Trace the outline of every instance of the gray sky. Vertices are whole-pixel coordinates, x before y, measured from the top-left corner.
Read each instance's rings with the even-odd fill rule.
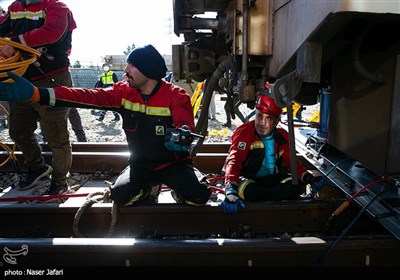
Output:
[[[91,61],[96,65],[103,55],[114,55],[121,54],[133,43],[137,46],[151,43],[158,49],[161,54],[171,54],[173,44],[179,44],[183,41],[173,33],[173,7],[172,0],[63,0],[62,2],[66,3],[72,11],[78,27],[73,34],[73,44],[71,56],[71,64],[78,60],[85,64]],[[6,9],[12,1],[8,0],[0,0],[0,6]]]

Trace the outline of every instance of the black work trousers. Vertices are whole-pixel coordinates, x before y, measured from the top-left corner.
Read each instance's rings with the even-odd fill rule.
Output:
[[[140,204],[149,194],[152,186],[163,184],[178,193],[183,203],[195,206],[201,206],[207,203],[211,193],[207,185],[200,182],[200,177],[195,171],[193,164],[191,160],[184,160],[186,161],[177,162],[159,170],[153,170],[136,164],[131,164],[120,174],[115,183],[111,188],[111,193],[110,198],[121,207],[127,204]]]
[[[275,175],[271,175],[260,178],[244,179],[241,182],[238,188],[239,195],[243,200],[256,202],[273,200],[291,200],[298,199],[300,195],[306,191],[306,186],[303,182],[299,181],[297,185],[293,185],[291,176],[286,176],[277,174]]]

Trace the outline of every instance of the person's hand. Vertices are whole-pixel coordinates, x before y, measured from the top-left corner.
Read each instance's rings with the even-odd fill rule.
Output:
[[[168,141],[164,143],[164,144],[167,149],[174,152],[179,152],[183,151],[187,152],[189,150],[189,146],[183,146],[176,143],[171,140]]]
[[[9,77],[13,79],[16,82],[0,82],[0,100],[7,101],[27,101],[31,100],[34,94],[35,88],[32,83],[20,76],[10,71],[7,72]]]
[[[4,44],[1,48],[1,52],[4,56],[8,58],[12,56],[13,54],[14,56],[15,51],[14,47],[10,46],[12,45]]]
[[[179,152],[183,151],[187,152],[189,150],[189,146],[191,142],[191,137],[189,128],[187,125],[183,125],[181,129],[177,128],[173,129],[167,133],[168,137],[165,143],[164,144],[167,149],[174,152]]]
[[[232,188],[228,188],[225,192],[225,199],[221,204],[221,206],[223,213],[228,214],[236,214],[239,205],[241,208],[245,208],[245,205],[243,201],[239,196],[236,190]]]

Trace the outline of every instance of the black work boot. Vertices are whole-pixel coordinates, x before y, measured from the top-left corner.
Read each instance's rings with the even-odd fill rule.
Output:
[[[84,135],[76,135],[78,143],[79,142],[87,142],[86,136]]]
[[[53,181],[52,180],[50,187],[42,194],[47,195],[51,195],[64,194],[69,192],[69,187],[67,183],[61,184],[57,183]]]
[[[221,125],[224,127],[231,128],[231,123],[229,122],[226,123]]]
[[[158,198],[161,191],[161,189],[162,185],[154,185],[150,190],[150,192],[148,196],[142,201],[141,202],[142,205],[154,205],[158,203]]]

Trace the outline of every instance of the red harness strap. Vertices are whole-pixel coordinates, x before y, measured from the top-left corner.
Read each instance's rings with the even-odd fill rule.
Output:
[[[82,194],[67,194],[51,195],[31,196],[24,196],[5,198],[0,198],[0,202],[22,201],[41,200],[45,200],[63,198],[82,197],[89,195],[89,193],[84,193]]]

